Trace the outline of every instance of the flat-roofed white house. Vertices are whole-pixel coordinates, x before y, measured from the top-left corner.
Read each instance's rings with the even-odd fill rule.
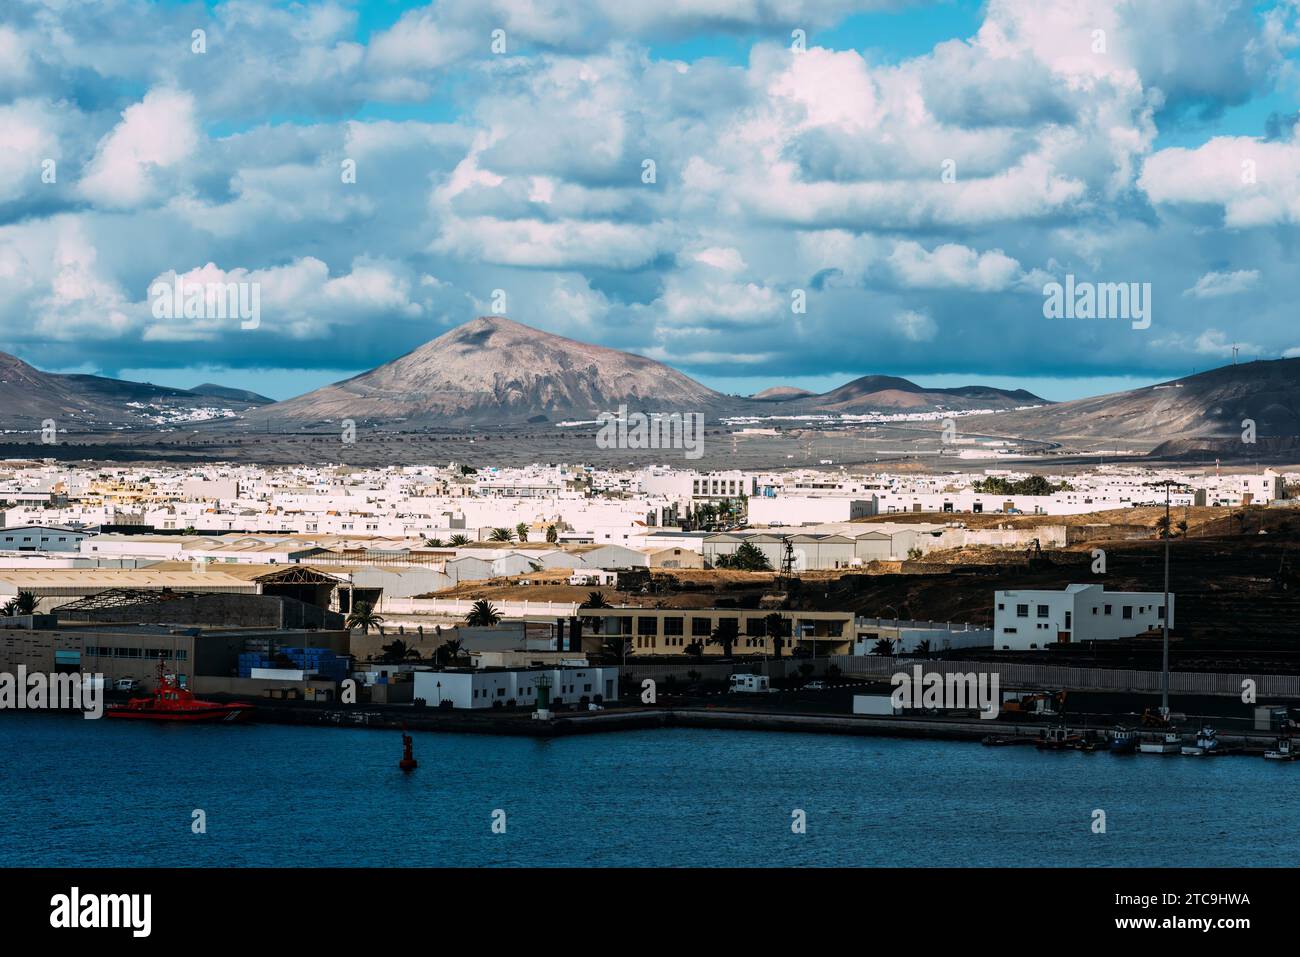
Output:
[[[1003,590],[994,593],[994,647],[1000,650],[1042,650],[1054,644],[1131,638],[1162,627],[1164,610],[1162,592],[1106,592],[1101,584],[1072,584],[1061,590]],[[1169,594],[1170,629],[1174,627],[1174,596]]]
[[[612,702],[618,698],[618,668],[585,667],[581,668],[540,668],[493,670],[414,671],[414,697],[423,699],[429,707],[439,707],[441,701],[451,701],[453,707],[470,709],[491,708],[498,702],[503,706],[512,703],[519,706],[535,706],[537,702],[537,683],[540,676],[548,676],[551,682],[550,702],[579,705],[585,697],[588,703]]]

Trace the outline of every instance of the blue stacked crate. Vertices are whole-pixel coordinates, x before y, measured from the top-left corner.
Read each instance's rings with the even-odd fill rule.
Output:
[[[298,668],[309,674],[319,674],[336,681],[341,681],[346,677],[347,659],[341,659],[328,648],[297,648],[285,650],[285,654],[289,656]]]

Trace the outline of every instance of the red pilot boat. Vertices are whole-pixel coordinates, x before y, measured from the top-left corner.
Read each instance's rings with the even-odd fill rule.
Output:
[[[241,702],[226,704],[198,699],[188,690],[180,686],[175,675],[166,673],[164,663],[160,658],[158,666],[158,678],[156,687],[151,697],[132,698],[124,705],[110,705],[105,712],[106,717],[114,718],[176,722],[242,722],[248,720],[255,706]]]

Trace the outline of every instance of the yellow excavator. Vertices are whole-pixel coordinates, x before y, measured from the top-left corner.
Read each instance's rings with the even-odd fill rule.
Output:
[[[1051,719],[1064,712],[1066,693],[1063,689],[1057,692],[1034,692],[1003,702],[1001,706],[1001,717],[1011,720]]]

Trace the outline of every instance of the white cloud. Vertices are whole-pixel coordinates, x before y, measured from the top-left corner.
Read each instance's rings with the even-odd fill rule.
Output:
[[[54,189],[59,180],[59,162],[64,157],[60,140],[63,124],[62,115],[48,104],[34,100],[21,100],[0,106],[0,203],[18,199],[45,186]],[[54,160],[55,183],[42,183],[42,164],[47,160]]]
[[[1198,298],[1211,298],[1236,294],[1254,287],[1260,279],[1259,270],[1238,270],[1231,272],[1209,272],[1201,276],[1192,287],[1184,291],[1183,295]]]
[[[739,251],[733,248],[715,247],[710,247],[694,253],[693,258],[698,262],[726,272],[739,272],[745,268],[745,262]]]
[[[630,224],[574,221],[548,222],[534,219],[506,220],[484,217],[446,220],[431,248],[435,251],[470,260],[531,268],[569,269],[584,266],[629,270],[643,266],[668,247],[661,229]]]
[[[1237,339],[1229,339],[1227,335],[1220,330],[1211,328],[1206,330],[1196,337],[1193,346],[1196,353],[1224,358],[1232,358],[1235,346],[1239,354],[1257,354],[1263,351],[1259,345]]]
[[[958,244],[944,244],[929,252],[917,242],[899,242],[887,261],[903,286],[914,288],[967,288],[984,292],[1000,291],[1008,288],[1022,275],[1019,263],[999,250],[982,253]]]
[[[142,101],[123,110],[121,122],[99,142],[96,153],[80,183],[81,193],[94,202],[107,208],[130,208],[152,201],[159,195],[158,173],[174,167],[191,157],[199,142],[194,97],[187,92],[170,89],[155,89],[146,94]]]
[[[1245,228],[1285,224],[1300,225],[1300,142],[1267,142],[1251,137],[1216,137],[1196,149],[1170,148],[1155,153],[1145,162],[1138,184],[1156,204],[1211,204],[1222,208],[1224,225]]]

